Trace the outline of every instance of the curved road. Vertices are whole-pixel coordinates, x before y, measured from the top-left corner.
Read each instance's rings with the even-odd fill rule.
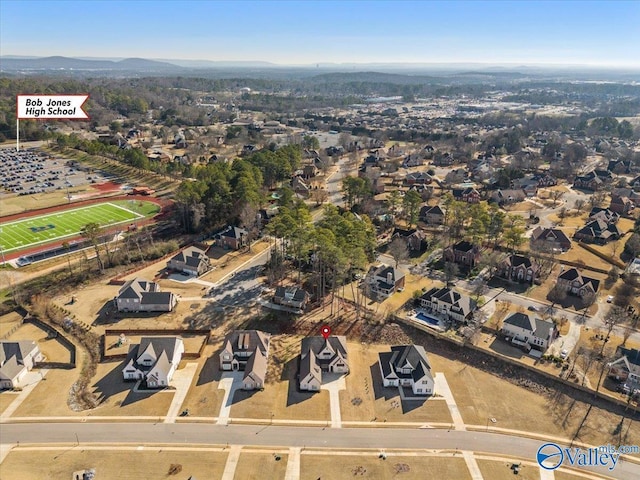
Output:
[[[221,425],[186,423],[170,424],[128,423],[36,423],[2,424],[2,443],[77,443],[155,444],[203,444],[290,447],[309,447],[339,449],[365,448],[374,449],[407,449],[464,450],[510,456],[535,461],[537,451],[543,441],[522,437],[492,433],[435,429],[387,429],[381,430],[366,428],[323,429],[309,427]],[[612,472],[603,467],[582,469],[622,480],[640,477],[640,465],[621,460]]]

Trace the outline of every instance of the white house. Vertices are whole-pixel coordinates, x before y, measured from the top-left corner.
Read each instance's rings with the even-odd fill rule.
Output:
[[[123,371],[124,380],[144,380],[148,388],[158,388],[168,386],[184,352],[183,340],[179,337],[142,337],[139,345],[131,345]]]
[[[371,293],[385,299],[392,295],[392,294],[405,286],[405,275],[399,270],[391,266],[380,264],[380,265],[371,267],[366,276],[365,280]]]
[[[384,387],[411,387],[414,395],[430,395],[434,393],[435,383],[431,372],[431,368],[425,351],[422,346],[410,345],[391,346],[391,352],[379,352],[379,365]]]
[[[503,322],[502,333],[510,338],[512,343],[524,347],[542,352],[546,351],[549,345],[557,335],[557,330],[555,324],[551,322],[537,318],[531,318],[528,314],[517,312],[506,318]]]
[[[306,337],[302,340],[301,347],[299,382],[299,387],[301,390],[314,391],[318,391],[322,382],[322,372],[349,373],[348,358],[345,336],[330,336],[326,339],[319,336],[314,337]]]
[[[0,389],[11,389],[17,387],[28,371],[32,369],[35,363],[42,361],[43,357],[37,344],[34,341],[25,340],[21,341],[0,341]]]
[[[434,287],[423,294],[420,298],[420,303],[422,307],[431,311],[439,314],[447,319],[451,319],[457,322],[465,323],[472,318],[477,305],[475,301],[468,296],[457,292],[449,288],[445,287],[441,288]]]
[[[622,347],[618,347],[617,354],[621,356],[616,360],[608,364],[609,370],[609,376],[616,378],[616,379],[624,382],[628,389],[633,390],[640,389],[640,350],[636,349],[630,349]]]

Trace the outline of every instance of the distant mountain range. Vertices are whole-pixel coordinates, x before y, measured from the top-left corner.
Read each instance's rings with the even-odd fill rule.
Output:
[[[433,77],[446,77],[469,81],[486,81],[490,79],[513,80],[536,77],[599,79],[612,77],[640,81],[640,68],[609,68],[578,65],[534,65],[466,63],[324,63],[301,65],[283,65],[260,61],[222,61],[130,58],[76,57],[53,56],[47,57],[36,57],[12,55],[2,55],[0,59],[0,71],[9,75],[36,74],[95,76],[164,75],[179,75],[213,77],[300,78],[318,77],[317,81],[333,81],[338,79],[331,74],[342,74],[340,81],[380,81],[399,84],[410,84],[433,81]]]

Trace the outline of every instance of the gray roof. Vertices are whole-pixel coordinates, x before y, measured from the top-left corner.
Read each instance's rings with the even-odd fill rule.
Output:
[[[169,292],[146,292],[142,294],[141,305],[170,305],[172,302],[173,293]]]
[[[534,336],[540,338],[544,339],[548,339],[550,335],[550,332],[555,331],[555,325],[553,322],[547,321],[536,317],[535,322],[535,329]]]
[[[470,313],[476,308],[477,303],[467,295],[461,294],[447,287],[438,288],[434,287],[423,294],[421,298],[430,301],[434,297],[440,301],[451,305],[450,310],[455,313],[459,313],[466,317]]]
[[[228,237],[236,239],[240,239],[242,236],[246,236],[248,233],[246,230],[239,227],[233,226],[227,226],[226,228],[217,234],[216,233],[216,238],[223,237]]]
[[[192,246],[188,247],[181,251],[173,257],[172,257],[171,261],[177,262],[181,262],[185,263],[190,266],[198,266],[202,258],[206,255],[205,251],[197,247]]]
[[[166,352],[169,359],[172,359],[178,343],[182,339],[179,337],[172,336],[168,337],[142,337],[139,344],[136,349],[132,348],[136,352],[134,353],[136,361],[146,350],[150,345],[157,359],[160,359],[163,352]]]
[[[0,341],[0,374],[3,378],[14,379],[24,368],[24,358],[38,348],[36,343],[34,341],[24,340],[19,341]]]
[[[503,324],[513,325],[514,326],[519,327],[532,332],[536,330],[535,322],[528,314],[517,312],[512,314],[503,321]]]
[[[270,341],[270,334],[256,330],[236,330],[227,334],[223,343],[223,348],[232,352],[245,351],[259,351],[265,356],[267,355]]]
[[[151,282],[145,280],[140,278],[135,278],[128,281],[119,289],[118,298],[136,298],[140,299],[144,292],[158,292],[158,284]]]

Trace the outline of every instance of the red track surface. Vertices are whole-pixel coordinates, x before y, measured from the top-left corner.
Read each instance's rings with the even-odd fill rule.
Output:
[[[67,204],[27,211],[22,213],[5,216],[0,217],[0,221],[4,223],[47,214],[68,210],[84,206],[100,203],[104,203],[115,200],[133,200],[148,201],[157,204],[163,209],[171,205],[171,201],[148,196],[136,195],[120,195],[108,197],[96,198],[74,202]],[[41,251],[45,249],[56,247],[61,245],[66,241],[70,241],[80,239],[80,235],[74,237],[42,244],[14,252],[5,254],[6,261]],[[163,214],[162,210],[155,217],[135,222],[138,226],[142,226],[154,223],[154,219]],[[108,230],[107,232],[114,232],[119,229],[116,227]]]

